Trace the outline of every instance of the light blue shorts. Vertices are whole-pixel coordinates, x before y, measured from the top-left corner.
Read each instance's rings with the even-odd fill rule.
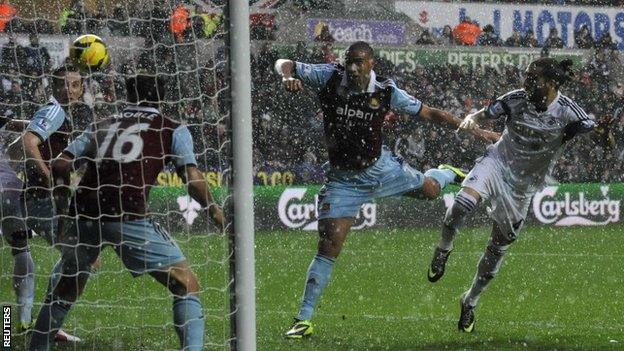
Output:
[[[380,157],[375,164],[363,170],[357,171],[346,171],[333,169],[327,164],[323,165],[326,172],[326,182],[319,192],[318,201],[318,209],[319,219],[356,217],[362,204],[369,202],[376,198],[395,196],[401,196],[407,192],[421,188],[425,178],[422,173],[414,169],[400,158],[393,155],[388,148],[384,147]]]
[[[166,270],[170,266],[186,260],[181,250],[169,233],[157,223],[150,219],[142,219],[130,221],[102,221],[78,220],[69,226],[63,249],[63,261],[70,267],[76,265],[79,271],[85,271],[94,262],[103,248],[111,245],[123,263],[133,276],[138,276],[146,272]]]

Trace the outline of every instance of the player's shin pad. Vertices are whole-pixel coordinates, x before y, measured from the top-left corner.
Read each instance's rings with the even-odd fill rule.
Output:
[[[441,239],[438,245],[439,248],[445,250],[449,250],[453,248],[453,240],[459,229],[462,226],[465,219],[475,208],[478,200],[471,195],[461,190],[457,195],[452,205],[448,208],[443,222]]]

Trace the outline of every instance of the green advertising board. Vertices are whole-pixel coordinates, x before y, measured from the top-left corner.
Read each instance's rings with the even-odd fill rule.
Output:
[[[500,73],[505,66],[513,66],[523,69],[532,61],[541,56],[541,48],[511,48],[489,47],[421,47],[396,48],[392,47],[375,49],[377,57],[389,60],[396,66],[401,66],[408,72],[412,72],[419,66],[443,65],[468,66],[472,68],[481,67],[491,67]],[[570,58],[574,63],[578,68],[584,64],[586,55],[590,54],[585,50],[553,50],[549,56],[559,59]],[[346,47],[334,47],[334,52],[342,62]]]
[[[418,66],[447,65],[478,67],[491,67],[501,73],[504,66],[513,66],[523,69],[533,60],[540,57],[542,50],[540,48],[481,47],[477,46],[406,46],[402,47],[374,47],[376,57],[386,59],[395,65],[401,67],[408,72],[413,72]],[[559,59],[570,58],[576,67],[584,65],[591,56],[591,50],[555,49],[550,50],[550,56]],[[274,48],[280,53],[281,57],[291,57],[295,46],[287,45],[275,45]],[[339,62],[343,62],[346,46],[335,46],[331,49],[337,56]]]
[[[534,224],[562,226],[577,225],[603,225],[620,222],[621,214],[621,199],[624,199],[624,184],[565,184],[549,186],[536,194],[531,205],[527,221]],[[258,186],[254,187],[255,219],[256,230],[290,229],[317,230],[316,196],[321,185],[309,185],[307,186]],[[416,200],[409,198],[382,198],[363,205],[354,225],[354,229],[375,228],[393,229],[398,228],[439,227],[447,206],[451,205],[458,187],[448,186],[439,199],[431,201]],[[189,198],[183,187],[154,187],[151,192],[150,205],[150,212],[166,215],[168,223],[175,226],[198,227],[205,226],[207,215],[200,210],[200,206]],[[489,220],[486,211],[487,206],[481,206],[468,224],[473,225],[487,224]],[[224,188],[216,188],[212,191],[221,203],[226,199],[227,194]]]

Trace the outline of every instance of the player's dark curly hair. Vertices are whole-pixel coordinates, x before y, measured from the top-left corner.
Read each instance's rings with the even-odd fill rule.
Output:
[[[131,103],[136,103],[140,102],[149,105],[163,101],[165,97],[166,87],[166,81],[161,75],[144,74],[140,73],[139,74],[126,78],[126,85],[127,101]]]
[[[54,89],[62,88],[65,87],[65,77],[68,72],[80,72],[79,68],[74,65],[70,63],[66,63],[54,69],[51,73],[51,84]]]
[[[355,52],[355,51],[367,53],[370,57],[374,57],[374,52],[372,48],[367,42],[361,41],[357,41],[349,46],[347,50],[347,52]]]
[[[552,58],[540,58],[532,62],[540,69],[540,71],[542,76],[552,81],[559,87],[563,85],[569,81],[574,77],[574,72],[572,68],[574,62],[570,59],[565,59],[561,61],[558,61]]]

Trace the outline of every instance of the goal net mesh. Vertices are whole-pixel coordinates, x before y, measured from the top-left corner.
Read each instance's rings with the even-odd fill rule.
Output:
[[[228,41],[224,1],[188,2],[163,0],[113,1],[52,1],[14,2],[16,13],[0,33],[2,98],[0,102],[0,115],[27,121],[50,98],[50,72],[65,62],[71,41],[82,34],[99,35],[107,45],[111,62],[104,70],[83,73],[84,94],[80,102],[67,108],[66,115],[72,126],[71,138],[75,138],[92,122],[118,113],[124,108],[126,99],[124,78],[140,72],[162,75],[167,81],[167,93],[160,107],[163,115],[187,124],[193,137],[198,167],[204,173],[216,201],[224,208],[229,198],[226,189],[230,167]],[[68,347],[83,350],[156,350],[179,349],[179,342],[173,326],[171,292],[147,275],[133,279],[114,251],[108,248],[101,253],[101,265],[90,278],[84,293],[71,310],[62,329],[82,339],[81,343]],[[198,278],[205,321],[205,349],[230,349],[230,290],[232,281],[228,274],[230,254],[228,238],[209,221],[207,211],[189,197],[181,179],[171,165],[160,173],[155,185],[151,190],[148,210],[151,217],[170,233],[180,247]],[[14,257],[17,250],[4,239],[0,251],[0,302],[13,306],[13,347],[25,350],[28,337],[17,329],[20,310],[15,296]],[[55,263],[60,257],[59,251],[50,247],[39,232],[28,241],[35,268],[35,290],[32,316],[33,322],[44,300],[50,274]],[[20,133],[1,130],[2,146],[20,137]],[[18,164],[15,171],[23,179],[23,171]]]

